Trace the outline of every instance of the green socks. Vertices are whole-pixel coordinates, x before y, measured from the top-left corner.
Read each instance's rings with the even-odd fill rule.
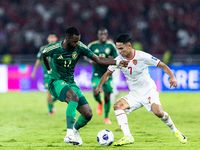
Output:
[[[98,97],[94,97],[96,101],[100,104],[102,104],[101,99],[100,93]]]
[[[53,103],[48,103],[48,107],[50,113],[51,111],[52,113]]]
[[[82,115],[80,115],[74,126],[75,129],[78,130],[82,127],[86,125],[90,120],[86,120],[85,117],[84,119]]]
[[[76,117],[76,109],[78,105],[78,103],[74,101],[70,101],[68,104],[68,106],[66,112],[66,117],[67,125],[67,129],[73,129],[73,127]]]
[[[110,111],[111,102],[107,102],[109,103],[105,103],[104,105],[105,115],[104,113],[104,118],[108,118],[108,115]]]
[[[53,97],[52,98],[52,102],[54,103],[57,99]]]
[[[49,112],[52,112],[53,104],[56,100],[56,98],[52,97],[52,103],[48,103],[48,106]]]

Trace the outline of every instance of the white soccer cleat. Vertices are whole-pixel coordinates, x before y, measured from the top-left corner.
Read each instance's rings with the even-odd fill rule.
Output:
[[[79,143],[77,139],[76,139],[74,135],[66,135],[64,138],[64,142],[68,144],[68,143],[72,143],[74,145],[79,145]]]
[[[83,142],[79,134],[80,132],[74,128],[73,129],[74,135],[77,140],[79,143],[78,145],[80,146],[84,143]]]

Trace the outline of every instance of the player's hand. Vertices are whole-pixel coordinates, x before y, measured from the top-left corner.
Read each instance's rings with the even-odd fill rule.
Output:
[[[173,78],[171,78],[169,79],[170,87],[170,89],[173,85],[173,87],[177,87],[177,82],[174,76]]]
[[[125,67],[127,67],[129,62],[130,61],[123,60],[121,61],[120,62],[120,66]]]
[[[96,94],[102,93],[103,92],[102,88],[98,87],[97,86],[95,90]]]
[[[93,66],[97,64],[96,62],[92,61],[92,64]]]
[[[32,77],[34,80],[35,76],[35,73],[32,73],[31,75],[31,79]]]
[[[110,59],[114,59],[114,57],[109,55],[108,58]]]

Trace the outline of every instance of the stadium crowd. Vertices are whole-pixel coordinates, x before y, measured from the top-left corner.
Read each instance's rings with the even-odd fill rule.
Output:
[[[194,0],[133,0],[78,0],[74,1],[70,0],[60,0],[56,1],[52,0],[4,0],[0,2],[0,55],[8,53],[12,55],[19,54],[37,54],[39,47],[45,43],[45,38],[49,31],[53,31],[57,33],[59,40],[63,38],[66,27],[73,25],[79,28],[82,36],[81,40],[86,44],[96,39],[97,30],[101,27],[105,27],[109,30],[110,38],[115,38],[119,33],[126,32],[130,33],[134,41],[138,41],[142,44],[143,50],[152,54],[162,54],[167,50],[171,51],[172,54],[200,54],[200,0]]]

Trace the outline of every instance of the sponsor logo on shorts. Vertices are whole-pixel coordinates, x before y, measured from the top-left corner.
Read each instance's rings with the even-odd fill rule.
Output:
[[[66,84],[66,82],[61,82],[61,86],[62,85]]]
[[[151,105],[151,97],[148,97],[148,100]]]

